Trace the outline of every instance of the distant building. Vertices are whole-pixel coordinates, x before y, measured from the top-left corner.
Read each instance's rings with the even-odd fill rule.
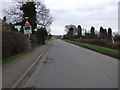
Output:
[[[55,39],[62,39],[63,37],[63,35],[52,35],[52,38]]]

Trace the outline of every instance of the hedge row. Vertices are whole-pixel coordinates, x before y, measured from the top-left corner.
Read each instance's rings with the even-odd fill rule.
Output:
[[[118,50],[119,49],[120,51],[120,42],[116,42],[113,44],[111,40],[107,39],[74,39],[76,40],[72,40],[74,41],[82,43],[84,43],[96,45],[105,47]]]
[[[3,60],[17,54],[25,51],[28,49],[27,38],[28,37],[23,34],[18,32],[10,31],[2,31],[2,60]],[[33,34],[31,38],[32,39],[32,43],[31,46],[33,47],[38,44],[38,40],[37,39]]]

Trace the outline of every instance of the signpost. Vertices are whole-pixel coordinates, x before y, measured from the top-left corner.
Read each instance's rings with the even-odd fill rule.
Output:
[[[26,21],[24,27],[23,25],[24,33],[26,36],[27,34],[28,42],[28,47],[30,50],[31,46],[30,34],[32,34],[32,27],[28,21],[26,17]]]
[[[31,34],[32,33],[32,29],[30,24],[26,19],[26,22],[24,26],[23,27],[25,36],[27,34]]]

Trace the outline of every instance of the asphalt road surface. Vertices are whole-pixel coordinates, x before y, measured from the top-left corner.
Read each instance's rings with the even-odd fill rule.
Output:
[[[77,46],[63,41],[61,40],[54,40],[52,43],[52,45],[45,55],[43,57],[40,63],[40,64],[31,76],[27,81],[24,86],[26,88],[32,88],[30,87],[37,88],[118,88],[118,60],[102,54],[95,52],[91,50],[86,49],[82,47]],[[48,62],[44,63],[42,63],[46,61]]]

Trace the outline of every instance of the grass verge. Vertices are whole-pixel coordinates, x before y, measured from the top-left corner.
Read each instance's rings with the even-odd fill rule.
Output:
[[[87,48],[101,53],[107,55],[120,59],[120,55],[118,54],[120,54],[120,50],[116,50],[108,48],[103,47],[90,44],[82,43],[77,42],[68,40],[63,40],[65,41],[73,44]]]
[[[45,39],[45,44],[46,44],[52,40],[53,39],[47,39],[46,41]]]
[[[23,52],[10,57],[11,58],[8,58],[4,60],[1,62],[0,63],[0,64],[4,65],[16,59],[16,58],[20,58],[19,57],[27,54],[33,51],[39,47],[41,46],[38,45],[29,50]]]

